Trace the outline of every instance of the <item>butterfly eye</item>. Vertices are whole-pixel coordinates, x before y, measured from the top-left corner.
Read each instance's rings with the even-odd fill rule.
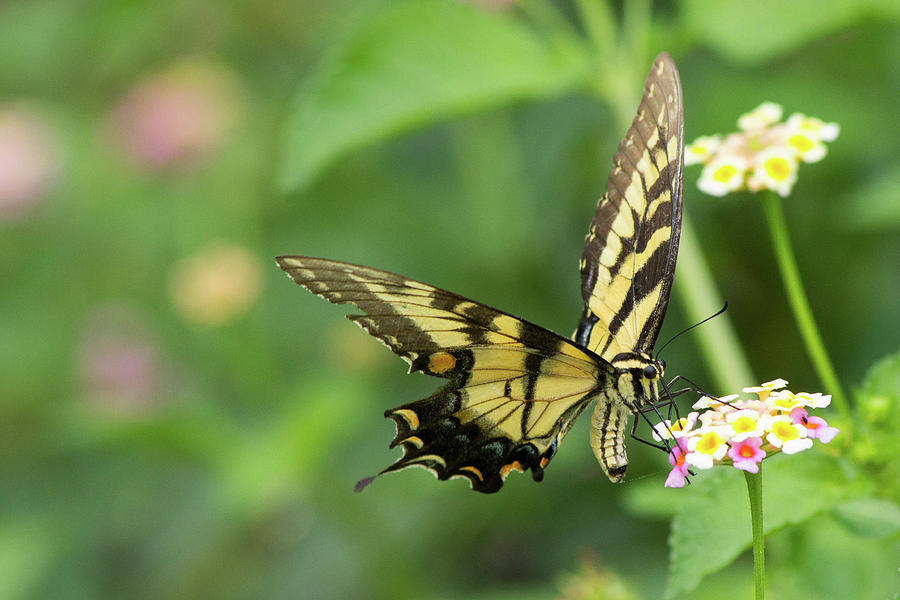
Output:
[[[653,365],[649,365],[644,368],[643,373],[644,377],[650,380],[656,379],[657,375],[657,370]]]
[[[663,372],[665,371],[666,367],[666,363],[664,360],[660,360],[659,363]]]

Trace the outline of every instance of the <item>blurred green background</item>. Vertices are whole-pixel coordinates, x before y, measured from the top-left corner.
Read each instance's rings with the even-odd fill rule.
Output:
[[[514,475],[496,495],[474,494],[461,482],[440,483],[417,469],[377,480],[364,494],[352,493],[353,482],[388,465],[396,456],[383,410],[430,394],[435,382],[403,374],[406,366],[327,305],[286,280],[272,258],[283,253],[321,255],[395,271],[477,299],[569,335],[581,314],[577,260],[591,215],[653,56],[666,49],[678,63],[684,88],[686,138],[733,130],[736,117],[766,100],[842,125],[825,161],[801,167],[799,182],[784,208],[812,306],[844,387],[858,388],[871,364],[900,347],[900,14],[893,2],[632,3],[612,8],[622,25],[617,42],[585,24],[594,2],[482,2],[359,0],[174,1],[5,0],[0,12],[0,598],[660,598],[667,577],[669,514],[640,500],[662,485],[668,466],[661,454],[632,443],[628,482],[612,487],[588,450],[586,419],[575,427],[542,484]],[[746,193],[715,200],[696,191],[697,167],[685,170],[685,206],[731,317],[759,382],[784,376],[795,390],[820,391],[785,299],[758,201]],[[825,517],[812,531],[776,533],[771,539],[772,585],[790,598],[888,597],[897,588],[898,544],[841,544],[841,557],[822,548],[847,533]],[[665,351],[670,374],[681,373],[719,394],[690,334]],[[705,598],[751,590],[747,555],[686,597]],[[675,293],[661,340],[690,323]],[[841,575],[826,576],[836,559],[849,563]],[[655,501],[677,505],[677,489]]]

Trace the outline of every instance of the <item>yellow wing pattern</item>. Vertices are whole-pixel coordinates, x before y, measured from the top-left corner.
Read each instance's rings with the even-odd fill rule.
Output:
[[[574,340],[610,361],[621,353],[650,352],[655,342],[666,310],[676,262],[682,215],[683,129],[682,91],[676,67],[667,53],[661,53],[655,61],[648,76],[636,117],[616,152],[607,183],[607,191],[600,199],[586,239],[586,243],[580,264],[584,308]]]
[[[440,479],[464,476],[477,491],[492,492],[500,488],[509,472],[530,470],[538,481],[563,437],[598,389],[608,384],[612,368],[592,353],[543,328],[462,296],[388,272],[328,259],[299,256],[282,256],[277,259],[279,266],[298,284],[336,304],[349,303],[364,312],[347,316],[409,363],[411,370],[450,380],[433,395],[385,412],[396,423],[397,431],[391,446],[401,445],[404,455],[381,473],[421,465],[435,472]]]

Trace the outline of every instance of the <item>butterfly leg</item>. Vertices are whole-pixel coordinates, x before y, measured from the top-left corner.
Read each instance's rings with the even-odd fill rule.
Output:
[[[666,384],[663,386],[667,389],[679,381],[683,381],[688,383],[690,387],[683,388],[670,393],[671,398],[690,391],[696,392],[701,395],[709,395],[699,386],[691,380],[681,375],[676,375]]]
[[[676,381],[681,380],[685,381],[690,384],[690,386],[669,393],[670,399],[688,392],[694,392],[701,396],[704,396],[714,398],[716,397],[706,392],[691,380],[681,375],[677,375],[667,384],[663,384],[666,389],[668,390],[667,386],[672,386]],[[733,408],[737,408],[727,401],[721,401],[721,403],[730,406]]]
[[[649,404],[641,408],[636,415],[633,421],[631,431],[631,437],[637,441],[668,453],[671,449],[667,441],[661,444],[654,441],[647,440],[638,436],[637,431],[638,420],[637,415],[638,413],[653,431],[656,427],[648,418],[647,413],[655,413],[661,422],[665,420],[659,410],[657,409],[665,404]]]

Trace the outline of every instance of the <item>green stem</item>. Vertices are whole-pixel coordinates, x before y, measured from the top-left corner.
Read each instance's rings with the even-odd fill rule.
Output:
[[[521,0],[518,4],[519,8],[539,27],[542,32],[564,38],[575,39],[579,37],[576,29],[567,20],[552,3],[549,3],[544,0]]]
[[[851,423],[849,406],[819,333],[802,282],[791,245],[780,198],[774,192],[764,192],[760,196],[786,293],[809,356],[820,380],[832,397],[833,404],[838,410],[844,420]]]
[[[690,220],[686,213],[683,217],[675,290],[678,294],[689,322],[696,323],[715,313],[722,305],[722,296],[718,291]],[[726,312],[694,330],[702,354],[718,389],[727,393],[757,383],[740,344],[729,316]]]
[[[752,532],[752,543],[754,564],[755,594],[756,600],[764,600],[765,592],[764,538],[762,504],[762,466],[760,463],[758,472],[754,474],[744,471],[748,492],[750,505]]]
[[[575,5],[588,36],[601,59],[609,61],[615,49],[617,37],[615,18],[613,9],[606,0],[576,0]]]

